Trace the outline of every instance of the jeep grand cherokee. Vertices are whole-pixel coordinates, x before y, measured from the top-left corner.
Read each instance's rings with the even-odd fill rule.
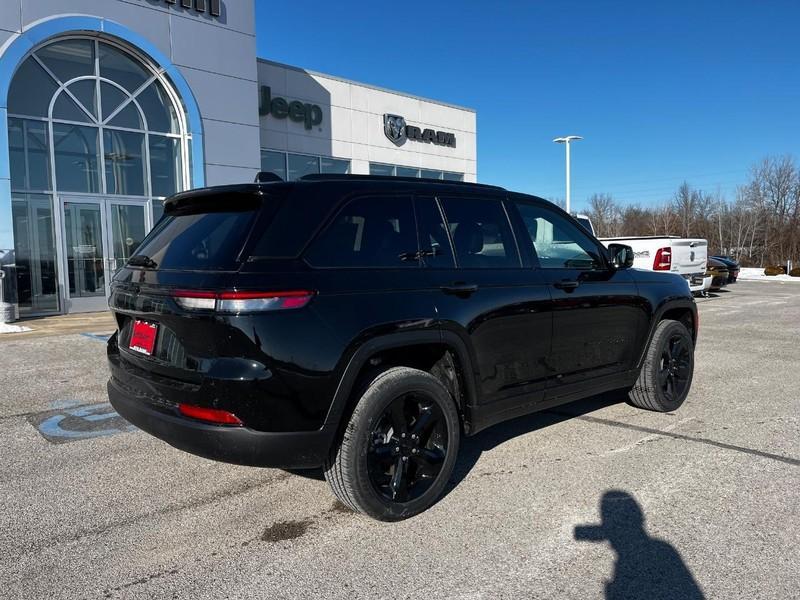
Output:
[[[114,279],[110,301],[119,329],[107,346],[112,375],[107,388],[114,408],[133,424],[183,450],[213,459],[246,465],[297,468],[322,468],[335,495],[347,506],[378,519],[398,520],[423,511],[438,499],[454,469],[460,439],[507,419],[610,390],[625,389],[634,405],[656,411],[673,411],[684,402],[691,384],[698,319],[687,283],[679,275],[632,270],[632,250],[621,244],[603,245],[566,213],[545,200],[487,185],[385,177],[316,175],[292,183],[275,182],[212,188],[182,193],[165,201],[165,215]]]

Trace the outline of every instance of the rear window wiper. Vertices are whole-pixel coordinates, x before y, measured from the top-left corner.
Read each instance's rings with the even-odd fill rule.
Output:
[[[129,259],[127,264],[131,266],[138,266],[153,269],[157,268],[158,264],[152,259],[148,256],[144,255],[134,255]]]

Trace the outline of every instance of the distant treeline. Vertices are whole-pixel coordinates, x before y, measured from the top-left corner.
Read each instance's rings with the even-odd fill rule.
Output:
[[[720,194],[694,188],[685,182],[679,186],[672,199],[656,207],[646,208],[636,205],[621,205],[608,194],[594,194],[589,200],[588,213],[592,220],[598,237],[640,236],[645,235],[674,235],[704,238],[709,241],[709,254],[730,255],[746,266],[762,266],[785,263],[788,259],[800,265],[800,169],[792,156],[766,157],[751,168],[748,182],[737,188],[735,199],[727,199]]]

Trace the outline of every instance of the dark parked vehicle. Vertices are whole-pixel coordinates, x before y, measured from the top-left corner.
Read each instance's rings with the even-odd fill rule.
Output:
[[[185,451],[232,463],[285,468],[322,468],[336,496],[350,508],[383,520],[399,520],[426,509],[440,497],[453,471],[461,437],[514,417],[611,390],[624,389],[637,407],[670,412],[683,404],[692,382],[697,310],[685,280],[674,274],[632,270],[632,249],[613,243],[608,250],[565,212],[545,200],[486,185],[385,177],[316,175],[290,183],[266,183],[206,189],[179,194],[165,201],[165,215],[113,281],[110,303],[119,328],[108,344],[110,401],[119,413],[135,425]]]
[[[735,260],[728,257],[718,256],[714,256],[710,257],[724,264],[728,270],[728,276],[727,283],[736,283],[740,270],[740,264]]]
[[[719,291],[724,286],[728,285],[729,279],[729,271],[727,265],[721,261],[714,258],[709,258],[707,262],[707,270],[706,275],[713,277],[710,289],[712,291]]]

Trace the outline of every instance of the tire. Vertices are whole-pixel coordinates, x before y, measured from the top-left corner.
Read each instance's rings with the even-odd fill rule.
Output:
[[[460,421],[453,398],[440,381],[427,372],[407,367],[393,367],[374,377],[359,400],[341,437],[324,467],[325,477],[337,498],[351,509],[382,521],[397,521],[416,515],[434,504],[445,489],[454,468],[460,441]]]
[[[690,333],[682,323],[672,320],[664,320],[659,322],[649,345],[641,371],[636,383],[629,393],[630,402],[640,408],[662,412],[674,411],[684,403],[691,386],[694,364],[694,344]]]

